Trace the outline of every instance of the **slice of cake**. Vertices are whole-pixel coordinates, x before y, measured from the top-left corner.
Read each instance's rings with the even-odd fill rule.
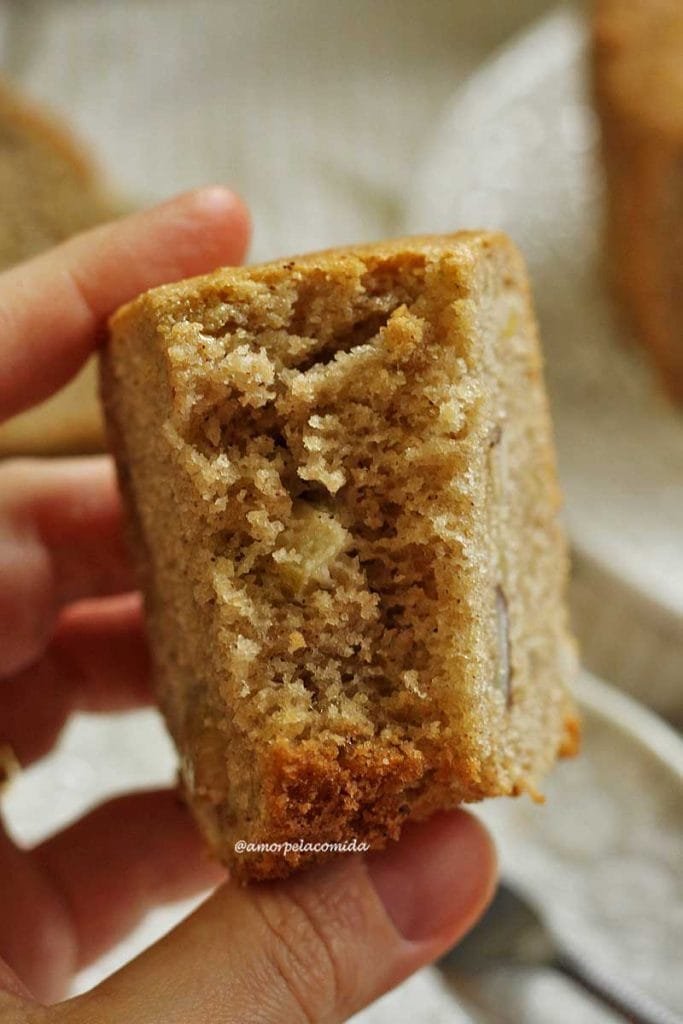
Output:
[[[632,322],[638,337],[651,352],[670,395],[683,402],[683,3],[679,0],[597,0],[594,27],[594,83],[597,108],[601,123],[607,184],[608,251],[610,270],[617,296]]]
[[[564,603],[567,557],[557,512],[560,504],[539,347],[522,259],[505,236],[464,233],[334,251],[243,269],[229,269],[146,293],[114,315],[103,363],[103,397],[142,580],[161,703],[180,753],[186,795],[213,849],[241,878],[274,877],[330,851],[323,845],[354,840],[380,846],[398,834],[402,822],[466,800],[536,790],[558,754],[573,751],[578,729],[567,687],[575,668]],[[272,843],[312,844],[286,853]],[[251,844],[241,857],[233,849],[239,839]]]
[[[80,146],[65,128],[0,81],[0,271],[114,215],[114,201],[105,194],[96,171]],[[0,455],[100,450],[103,445],[102,416],[97,398],[96,365],[92,360],[73,382],[48,401],[0,426]]]

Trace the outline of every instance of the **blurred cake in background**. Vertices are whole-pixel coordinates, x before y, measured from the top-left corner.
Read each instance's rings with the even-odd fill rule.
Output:
[[[594,31],[594,90],[602,131],[607,190],[608,260],[615,291],[640,341],[650,350],[669,393],[683,403],[683,0],[595,0]]]
[[[107,195],[94,166],[86,152],[59,121],[23,98],[5,82],[0,81],[0,271],[28,258],[76,233],[109,218],[118,212],[113,199]],[[102,421],[97,393],[94,364],[91,360],[77,378],[58,394],[38,407],[20,415],[0,426],[0,455],[97,451],[103,447]]]

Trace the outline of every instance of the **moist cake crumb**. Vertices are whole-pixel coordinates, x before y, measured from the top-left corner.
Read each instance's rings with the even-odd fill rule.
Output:
[[[102,369],[103,395],[141,579],[162,707],[180,753],[183,790],[212,848],[241,879],[279,877],[319,855],[234,854],[234,842],[337,842],[355,838],[377,848],[398,835],[402,822],[466,800],[535,791],[556,757],[576,746],[576,717],[567,689],[576,665],[564,605],[567,559],[538,340],[522,258],[503,235],[460,233],[337,250],[255,267],[229,269],[146,293],[114,315]]]

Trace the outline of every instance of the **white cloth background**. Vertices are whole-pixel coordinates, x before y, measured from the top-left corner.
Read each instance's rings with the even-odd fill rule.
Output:
[[[61,109],[92,144],[113,185],[134,203],[152,202],[174,191],[215,180],[232,183],[250,203],[255,225],[252,258],[259,259],[330,245],[382,237],[401,230],[404,199],[421,150],[446,99],[487,52],[548,3],[544,0],[333,0],[6,0],[2,7],[0,53],[1,65],[36,97]]]

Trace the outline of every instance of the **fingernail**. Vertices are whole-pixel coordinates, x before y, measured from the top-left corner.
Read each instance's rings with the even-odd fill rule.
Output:
[[[479,821],[465,812],[457,810],[435,816],[426,823],[405,825],[400,841],[392,844],[380,853],[367,855],[366,861],[370,877],[387,913],[399,933],[409,941],[423,941],[450,932],[454,942],[468,931],[483,911],[492,895],[496,873],[496,858],[492,841]]]

